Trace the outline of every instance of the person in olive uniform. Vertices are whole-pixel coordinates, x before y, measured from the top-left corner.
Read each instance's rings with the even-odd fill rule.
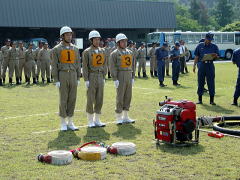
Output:
[[[134,76],[133,65],[134,67],[133,60],[133,56],[131,51],[127,49],[127,36],[121,33],[116,36],[117,49],[112,52],[110,56],[111,72],[112,78],[114,82],[114,85],[117,91],[116,102],[116,110],[115,108],[116,116],[116,122],[117,124],[130,123],[134,123],[135,121],[129,118],[128,114],[132,97],[132,87],[134,83]]]
[[[4,83],[5,85],[5,81],[7,68],[9,68],[9,62],[7,58],[7,56],[8,52],[11,47],[11,40],[9,39],[8,38],[5,42],[5,47],[4,45],[1,49],[3,56],[2,72],[3,85]]]
[[[52,65],[52,71],[54,80],[57,88],[59,88],[60,103],[59,104],[59,114],[60,118],[61,126],[60,130],[62,131],[71,130],[75,131],[79,129],[74,125],[73,120],[74,111],[77,97],[77,87],[80,83],[81,69],[79,49],[71,43],[72,39],[72,30],[69,26],[65,26],[60,29],[60,36],[63,40],[53,48],[52,53],[53,60]]]
[[[89,48],[85,49],[82,56],[83,70],[83,76],[87,90],[87,104],[86,109],[88,121],[88,127],[92,128],[93,127],[102,127],[106,125],[100,121],[100,116],[103,103],[104,91],[105,77],[107,73],[107,63],[105,57],[105,53],[104,49],[100,47],[100,43],[101,37],[99,32],[95,30],[94,30],[89,33],[89,38],[91,45]]]

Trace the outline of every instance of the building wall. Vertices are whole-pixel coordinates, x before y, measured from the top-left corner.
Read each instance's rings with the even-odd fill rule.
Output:
[[[44,38],[48,40],[51,47],[52,46],[53,46],[55,41],[58,40],[59,36],[59,28],[20,28],[15,27],[11,28],[0,28],[0,42],[1,46],[3,45],[6,38],[9,38],[13,40],[26,40],[32,38]],[[156,29],[97,29],[100,33],[102,37],[102,38],[106,39],[107,38],[115,38],[115,36],[119,33],[125,33],[128,38],[136,42],[138,42],[145,41],[147,33],[156,31]],[[72,29],[75,33],[75,37],[84,39],[84,46],[85,48],[88,44],[88,35],[91,30],[92,29]],[[158,29],[161,31],[173,31],[173,29]]]

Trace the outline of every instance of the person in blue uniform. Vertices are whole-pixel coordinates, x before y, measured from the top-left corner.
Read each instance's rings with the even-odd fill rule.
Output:
[[[172,66],[172,77],[173,85],[176,86],[180,86],[180,84],[178,84],[179,75],[180,71],[180,49],[179,51],[180,44],[179,42],[175,42],[175,45],[173,49],[170,54],[171,54]]]
[[[162,82],[164,82],[165,72],[165,60],[169,59],[168,58],[168,45],[165,41],[162,46],[163,47],[158,48],[155,53],[155,54],[157,61],[157,66],[159,83],[161,84],[158,84],[162,87],[163,87],[167,86]]]
[[[198,44],[195,50],[194,54],[195,56],[193,68],[193,72],[195,73],[196,68],[196,64],[198,64],[198,88],[197,92],[198,96],[198,100],[197,104],[202,104],[202,96],[204,92],[205,77],[207,80],[207,85],[209,90],[210,100],[210,104],[212,105],[216,105],[214,101],[215,91],[215,69],[214,65],[213,60],[216,60],[219,56],[219,50],[217,46],[211,42],[213,39],[214,34],[213,34],[209,32],[209,33],[206,34],[204,42]],[[208,59],[203,59],[204,55],[205,55],[208,54],[212,57]]]
[[[234,97],[232,105],[238,106],[238,99],[240,95],[240,48],[239,48],[235,50],[233,54],[232,59],[233,64],[236,64],[238,68],[238,76],[236,84],[235,92],[234,93]]]

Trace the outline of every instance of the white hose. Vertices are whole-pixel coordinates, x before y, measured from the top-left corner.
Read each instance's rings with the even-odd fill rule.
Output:
[[[126,155],[124,156],[128,155],[131,155],[136,153],[136,145],[134,143],[128,142],[117,142],[113,144],[112,143],[112,147],[116,148],[119,155]]]
[[[73,157],[71,152],[62,150],[55,150],[57,151],[52,151],[47,154],[52,157],[52,160],[51,164],[58,165],[63,165],[70,164],[72,161]]]

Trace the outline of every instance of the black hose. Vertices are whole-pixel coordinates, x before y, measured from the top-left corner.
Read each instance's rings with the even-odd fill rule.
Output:
[[[240,136],[240,130],[236,130],[230,129],[224,128],[223,129],[224,125],[228,125],[232,126],[236,125],[240,125],[240,121],[238,122],[230,122],[226,121],[228,122],[223,122],[217,123],[213,125],[213,130],[218,131],[222,133],[227,134],[238,136]],[[231,119],[232,120],[240,120],[240,119],[236,119],[232,119],[233,117],[232,115]],[[230,116],[229,119],[224,119],[226,120],[230,120]],[[237,117],[239,118],[239,116],[235,116]]]
[[[223,116],[222,118],[225,120],[240,120],[240,116]]]

